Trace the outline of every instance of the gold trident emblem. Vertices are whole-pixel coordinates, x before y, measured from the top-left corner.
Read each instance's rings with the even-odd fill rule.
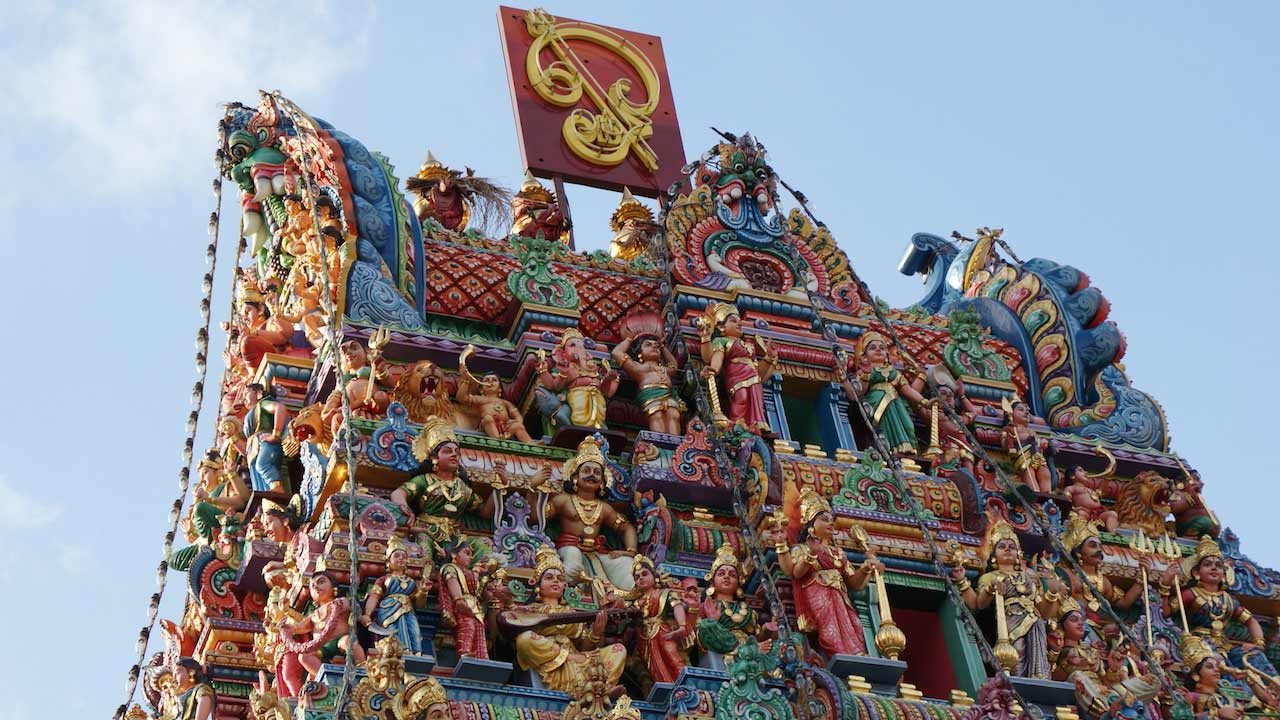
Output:
[[[562,127],[564,141],[575,155],[594,164],[609,167],[622,163],[632,151],[649,172],[656,172],[659,166],[657,156],[647,141],[653,134],[651,117],[658,105],[660,92],[659,75],[650,60],[632,43],[605,28],[580,22],[559,22],[545,10],[534,9],[524,16],[525,27],[534,39],[526,57],[526,72],[534,91],[544,100],[559,107],[574,107],[585,93],[598,110],[598,115],[585,108],[576,108],[570,112]],[[606,89],[591,73],[589,69],[569,44],[570,40],[590,42],[613,53],[625,61],[636,73],[645,88],[644,103],[635,103],[630,99],[631,81],[627,78],[616,79]],[[540,58],[541,51],[549,48],[558,59],[544,66]]]

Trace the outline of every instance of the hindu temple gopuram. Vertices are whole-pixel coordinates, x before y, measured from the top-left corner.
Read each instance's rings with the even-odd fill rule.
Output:
[[[186,597],[181,617],[156,619],[157,593],[117,718],[169,720],[640,720],[955,720],[961,718],[1234,718],[1280,714],[1280,574],[1254,565],[1201,497],[1204,479],[1171,448],[1163,410],[1124,373],[1125,340],[1085,270],[1015,254],[1015,233],[992,228],[908,237],[900,272],[924,277],[925,296],[902,310],[879,301],[762,141],[746,132],[680,135],[658,38],[504,7],[498,13],[525,166],[520,186],[508,189],[440,147],[403,181],[386,158],[277,93],[225,107],[217,156],[225,205],[212,216],[211,262],[221,235],[239,235],[234,267],[207,274],[204,285],[233,288],[215,417],[193,412],[188,430],[213,429],[209,445],[191,442],[158,579]],[[616,190],[617,207],[606,227],[574,226],[565,183]],[[609,251],[577,252],[585,238],[609,239]],[[212,353],[203,330],[200,369]],[[221,320],[205,297],[204,320]]]

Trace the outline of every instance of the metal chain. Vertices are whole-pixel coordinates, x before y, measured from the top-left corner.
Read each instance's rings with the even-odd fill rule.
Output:
[[[211,302],[216,266],[222,197],[222,177],[218,175],[211,181],[215,207],[210,216],[208,226],[210,241],[206,249],[206,260],[209,270],[202,276],[202,297],[199,305],[202,321],[196,336],[196,381],[190,394],[193,407],[188,416],[185,427],[186,433],[181,454],[182,462],[178,475],[178,494],[172,505],[169,515],[169,528],[163,537],[162,558],[156,572],[156,592],[151,595],[148,606],[146,623],[141,628],[136,645],[137,661],[128,669],[124,702],[116,710],[113,716],[116,720],[123,718],[135,693],[149,641],[158,613],[160,603],[166,588],[170,557],[180,518],[189,489],[194,446],[204,399],[204,387],[207,376],[207,365]]]
[[[341,366],[340,346],[345,332],[336,299],[337,294],[331,275],[326,244],[321,234],[315,194],[307,145],[302,139],[304,127],[316,142],[320,143],[315,120],[277,90],[268,95],[293,122],[299,141],[300,167],[303,178],[303,191],[310,201],[312,228],[317,240],[326,290],[324,300],[329,316],[329,347],[327,351],[335,369],[336,389],[341,398],[342,425],[334,443],[342,444],[348,479],[348,550],[351,562],[348,595],[350,605],[348,639],[342,682],[335,707],[335,717],[349,716],[347,705],[351,683],[355,673],[354,650],[357,646],[358,611],[356,594],[359,582],[359,566],[356,515],[356,462],[352,449],[354,430],[350,427],[351,409],[346,390],[347,380]],[[348,230],[346,215],[339,211],[345,237]],[[369,382],[374,382],[372,367]]]

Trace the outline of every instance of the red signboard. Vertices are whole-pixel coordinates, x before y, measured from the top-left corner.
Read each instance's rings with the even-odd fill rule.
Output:
[[[654,197],[682,178],[679,170],[686,163],[661,41],[658,37],[552,16],[541,10],[529,11],[500,6],[499,19],[523,161],[534,174],[545,177],[561,176],[567,181],[614,190],[629,186],[634,193]]]

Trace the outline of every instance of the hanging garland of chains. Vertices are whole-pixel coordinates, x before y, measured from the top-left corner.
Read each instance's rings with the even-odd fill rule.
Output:
[[[1006,495],[1015,497],[1028,516],[1062,559],[1072,568],[1090,593],[1100,601],[1103,612],[1120,630],[1133,647],[1137,647],[1148,667],[1154,670],[1166,693],[1176,699],[1174,704],[1180,711],[1186,702],[1176,690],[1179,686],[1171,679],[1163,666],[1152,657],[1150,651],[1115,610],[1108,600],[1062,543],[1057,535],[1037,510],[1017,489],[1016,485],[978,440],[976,436],[955,410],[939,403],[940,407],[957,427],[961,428],[969,445],[987,466],[993,468]],[[963,602],[959,592],[942,562],[935,541],[923,520],[922,509],[914,495],[906,489],[901,462],[887,451],[887,445],[876,427],[870,420],[870,410],[859,395],[857,406],[864,423],[873,430],[872,437],[878,451],[892,462],[894,483],[900,494],[909,502],[917,523],[928,543],[935,567],[943,578],[950,598],[962,609],[961,616],[966,626],[979,641],[979,647],[987,661],[1001,674],[1007,675],[1000,666],[968,607]],[[851,275],[865,296],[872,299],[871,308],[900,355],[917,367],[923,367],[902,341],[895,329],[876,302],[867,285],[851,267]],[[812,213],[804,194],[794,189],[775,173],[780,184],[790,192],[810,220],[820,227],[827,227]],[[816,298],[810,297],[824,336],[833,343],[837,341],[834,331],[820,314]],[[926,383],[934,397],[939,397],[937,383],[926,374]],[[1002,239],[998,244],[1009,253],[1018,266],[1023,264]]]
[[[150,638],[167,583],[169,561],[181,514],[189,489],[194,446],[204,399],[204,388],[207,377],[207,365],[212,292],[216,268],[222,198],[222,175],[216,175],[211,183],[215,203],[207,225],[210,239],[205,256],[208,269],[202,278],[202,297],[199,304],[201,322],[196,334],[195,364],[197,377],[191,393],[191,410],[185,424],[186,435],[181,455],[182,463],[178,475],[178,494],[171,507],[169,515],[169,527],[162,540],[162,558],[156,570],[156,590],[149,599],[146,622],[140,630],[136,644],[137,661],[128,669],[124,702],[114,711],[113,718],[118,720],[124,716],[135,694]],[[221,161],[223,150],[219,147],[215,156]],[[219,123],[219,131],[226,121],[225,116]]]
[[[355,654],[349,649],[357,647],[358,614],[356,596],[359,581],[358,532],[356,517],[357,498],[356,463],[352,447],[358,436],[350,426],[351,410],[346,388],[347,378],[341,366],[340,349],[344,332],[342,318],[337,316],[336,290],[330,272],[322,272],[325,279],[324,307],[329,319],[328,328],[329,339],[327,353],[335,368],[336,390],[341,396],[342,425],[333,442],[342,446],[347,471],[348,509],[348,550],[351,564],[347,596],[349,601],[348,642],[342,681],[335,707],[335,717],[345,717],[350,688],[355,674]],[[311,168],[311,159],[306,142],[299,142],[300,166],[303,179],[303,190],[311,208],[312,230],[316,235],[322,268],[329,268],[327,245],[320,236],[320,225]],[[316,130],[318,125],[313,118],[277,90],[269,94],[273,101],[293,123],[300,139],[305,129],[319,145],[321,141]],[[340,208],[339,212],[344,238],[348,232],[347,218]]]

